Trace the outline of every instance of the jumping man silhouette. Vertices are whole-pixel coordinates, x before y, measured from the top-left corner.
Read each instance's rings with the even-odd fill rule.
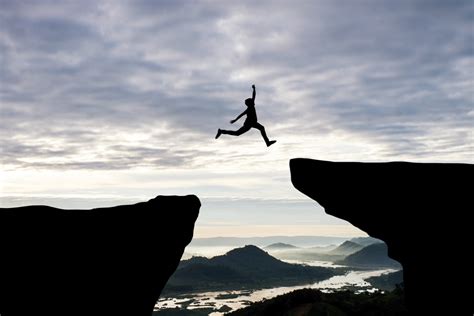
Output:
[[[239,130],[234,131],[219,129],[215,137],[216,139],[220,137],[222,133],[225,134],[234,136],[238,136],[248,131],[252,128],[255,128],[259,130],[267,146],[270,146],[276,142],[276,140],[270,141],[267,136],[264,126],[257,122],[257,116],[255,106],[255,100],[256,94],[255,85],[252,85],[253,92],[252,97],[245,100],[245,102],[247,109],[243,112],[235,119],[230,121],[231,124],[235,123],[238,120],[244,115],[247,115],[246,119],[243,126]]]

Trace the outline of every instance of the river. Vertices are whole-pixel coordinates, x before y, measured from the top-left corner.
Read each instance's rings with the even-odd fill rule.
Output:
[[[315,283],[296,286],[271,288],[252,291],[247,290],[243,291],[224,291],[195,293],[181,297],[166,297],[160,298],[155,307],[155,310],[177,307],[191,309],[211,307],[217,310],[225,306],[234,310],[242,308],[252,303],[267,299],[299,289],[308,288],[319,289],[323,291],[331,291],[348,287],[353,288],[357,291],[376,291],[369,283],[365,281],[368,278],[396,271],[395,269],[379,269],[377,270],[349,271],[344,275],[340,275]],[[311,265],[318,266],[335,266],[328,262],[312,262]],[[224,315],[224,312],[211,312],[210,316],[217,316]]]

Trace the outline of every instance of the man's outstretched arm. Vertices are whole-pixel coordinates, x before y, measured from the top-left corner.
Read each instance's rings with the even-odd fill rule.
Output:
[[[247,110],[246,110],[240,114],[239,115],[236,119],[230,121],[231,124],[235,123],[235,122],[241,118],[241,117],[247,113]]]
[[[255,103],[256,93],[255,85],[252,85],[253,92],[252,97],[252,98]]]

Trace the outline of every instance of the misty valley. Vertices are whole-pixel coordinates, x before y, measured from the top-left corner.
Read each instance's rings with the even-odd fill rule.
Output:
[[[300,237],[222,238],[195,239],[188,247],[176,271],[169,280],[155,308],[154,315],[223,315],[230,312],[245,313],[245,307],[266,303],[271,299],[281,295],[294,295],[305,289],[313,289],[328,293],[337,293],[349,290],[355,294],[378,293],[394,290],[403,280],[401,265],[387,256],[387,246],[382,241],[369,237],[360,237],[352,239],[308,236]],[[314,295],[304,292],[306,296]],[[356,300],[361,296],[354,296]]]

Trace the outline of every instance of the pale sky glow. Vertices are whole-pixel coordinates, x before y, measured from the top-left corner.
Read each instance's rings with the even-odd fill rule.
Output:
[[[206,1],[37,1],[0,0],[0,191],[0,206],[6,207],[33,204],[45,204],[69,208],[85,208],[143,201],[160,194],[197,194],[204,203],[196,230],[196,236],[277,234],[298,235],[351,235],[364,234],[344,222],[325,215],[321,208],[293,188],[290,182],[288,159],[298,157],[343,161],[473,162],[474,90],[473,21],[474,5],[472,1],[250,1],[228,2]],[[256,129],[236,138],[225,135],[214,141],[217,128],[238,129],[244,119],[233,125],[227,123],[244,110],[243,100],[251,96],[251,84],[257,84],[257,116],[277,144],[267,149]]]

